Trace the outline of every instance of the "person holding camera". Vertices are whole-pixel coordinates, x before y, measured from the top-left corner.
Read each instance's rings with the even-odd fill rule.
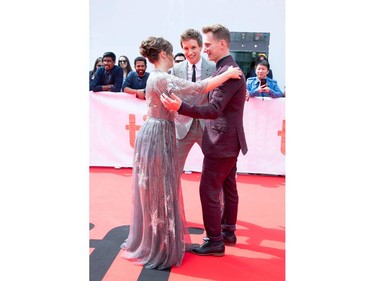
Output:
[[[246,79],[250,77],[256,77],[256,73],[255,68],[259,61],[262,60],[267,60],[268,62],[268,58],[266,54],[264,53],[259,53],[255,61],[256,62],[252,62],[251,68],[247,75],[246,74]],[[272,79],[273,79],[273,74],[271,68],[269,68],[269,72],[266,76]]]
[[[269,62],[266,60],[259,60],[255,67],[256,75],[258,76],[248,78],[246,82],[248,93],[249,91],[249,97],[254,97],[258,96],[263,97],[279,98],[284,96],[283,93],[277,84],[277,81],[266,76],[269,72]]]

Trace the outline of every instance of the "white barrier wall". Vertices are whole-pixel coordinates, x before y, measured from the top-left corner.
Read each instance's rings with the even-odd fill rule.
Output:
[[[90,166],[111,166],[132,167],[135,137],[137,132],[146,118],[146,102],[126,93],[90,92]],[[285,98],[274,99],[268,98],[252,98],[245,103],[244,118],[244,125],[248,149],[247,155],[239,155],[237,166],[239,173],[254,173],[280,175],[285,175]],[[195,144],[188,156],[185,166],[185,170],[201,172],[203,156],[199,146]]]

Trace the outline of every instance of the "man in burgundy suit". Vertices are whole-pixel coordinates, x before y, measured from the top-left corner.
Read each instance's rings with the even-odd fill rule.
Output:
[[[225,252],[225,245],[235,246],[237,240],[235,234],[239,199],[236,182],[237,160],[240,150],[246,155],[247,147],[243,126],[243,114],[246,91],[246,81],[242,75],[241,79],[230,79],[209,93],[208,98],[209,103],[205,105],[196,105],[183,102],[173,94],[171,99],[165,95],[161,95],[161,100],[166,108],[191,117],[207,119],[202,141],[202,151],[204,155],[200,185],[200,196],[206,237],[203,244],[198,248],[192,250],[193,254],[223,256]],[[202,31],[204,35],[204,51],[208,56],[209,60],[216,62],[216,69],[215,76],[225,71],[230,66],[238,66],[229,52],[230,42],[230,32],[226,27],[219,24],[203,27]],[[223,199],[224,207],[221,211],[220,194],[223,190]]]

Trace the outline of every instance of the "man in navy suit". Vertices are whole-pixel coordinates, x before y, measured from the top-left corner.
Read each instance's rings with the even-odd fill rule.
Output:
[[[160,98],[167,109],[176,111],[180,114],[196,118],[205,118],[206,122],[202,143],[202,151],[204,155],[200,185],[200,195],[204,225],[206,232],[203,245],[191,251],[196,254],[203,255],[223,256],[225,252],[225,245],[235,245],[237,240],[235,234],[239,201],[236,182],[237,160],[240,150],[246,155],[247,147],[243,125],[243,115],[246,92],[246,83],[243,75],[240,79],[231,79],[208,93],[208,104],[202,105],[190,104],[183,101],[173,94],[172,99],[163,94]],[[209,60],[216,62],[216,70],[213,77],[227,70],[229,66],[238,66],[229,52],[230,44],[230,32],[225,26],[218,24],[203,27],[202,31],[204,35],[204,51],[208,56]],[[220,194],[223,190],[223,199],[224,207],[221,211]]]

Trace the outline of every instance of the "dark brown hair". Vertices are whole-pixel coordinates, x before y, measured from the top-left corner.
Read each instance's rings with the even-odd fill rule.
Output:
[[[192,39],[197,41],[198,45],[198,46],[202,47],[202,36],[197,30],[191,29],[187,29],[181,34],[180,39],[180,44],[182,48],[182,42],[188,40]]]
[[[142,41],[140,46],[139,48],[140,54],[144,57],[145,57],[152,63],[153,63],[159,59],[159,55],[162,50],[168,54],[172,54],[173,52],[173,47],[171,43],[165,39],[161,37],[156,37],[152,36]]]

